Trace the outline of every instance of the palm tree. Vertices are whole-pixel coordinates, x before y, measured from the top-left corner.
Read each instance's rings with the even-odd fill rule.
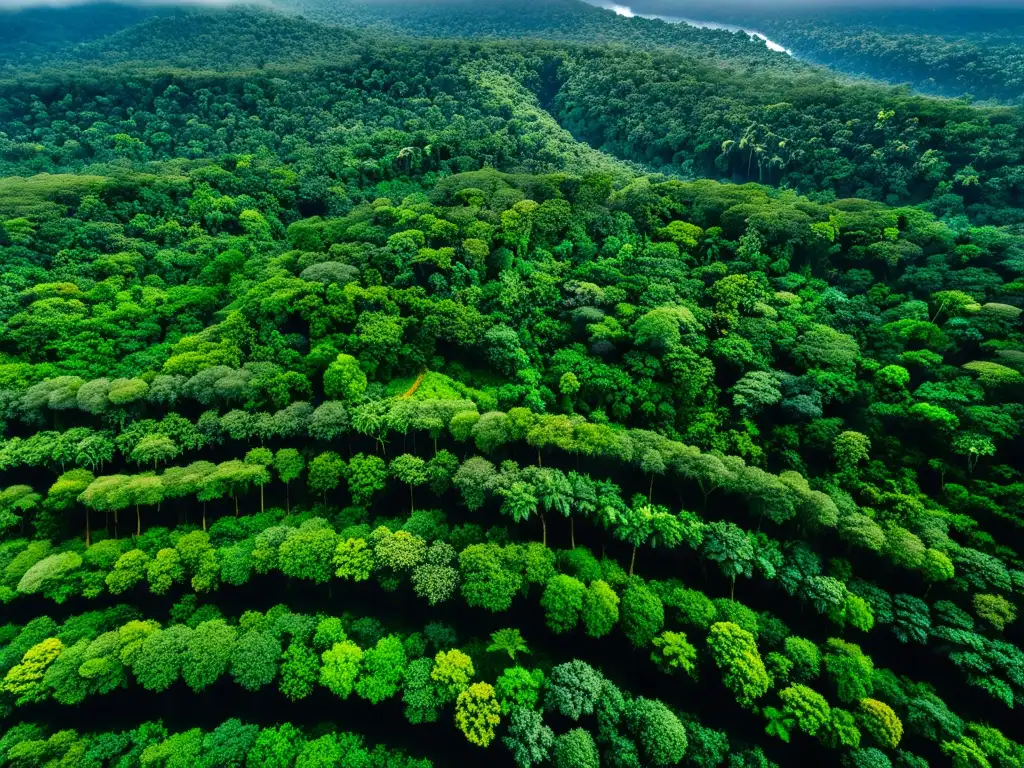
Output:
[[[521,635],[520,630],[515,628],[499,629],[491,634],[491,644],[485,649],[489,652],[507,652],[514,664],[515,658],[517,653],[529,654],[530,652],[524,639]]]

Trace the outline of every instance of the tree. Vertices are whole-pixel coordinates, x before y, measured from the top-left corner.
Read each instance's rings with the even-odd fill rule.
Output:
[[[400,482],[408,485],[410,496],[410,515],[414,510],[414,488],[427,482],[426,462],[421,458],[408,454],[403,454],[392,459],[388,468],[389,474]]]
[[[64,511],[72,509],[79,497],[95,479],[93,473],[86,469],[73,469],[61,474],[48,491],[45,503],[47,507],[56,511]],[[87,549],[91,544],[91,531],[89,511],[89,507],[84,505],[86,511],[85,530],[85,545]]]
[[[830,638],[825,645],[826,651],[823,657],[825,669],[836,685],[839,698],[844,702],[852,703],[868,697],[872,692],[872,676],[874,669],[871,657],[863,653],[860,647],[837,638]]]
[[[724,684],[733,692],[741,706],[751,708],[756,705],[756,700],[766,693],[770,684],[770,680],[760,655],[753,635],[732,622],[718,622],[712,625],[707,640],[708,648],[716,664],[722,672]]]
[[[469,742],[478,746],[487,747],[493,739],[497,728],[500,723],[500,705],[496,699],[494,689],[490,684],[479,682],[471,685],[460,693],[456,701],[455,718],[456,725],[464,734]]]
[[[113,569],[105,576],[105,583],[112,594],[121,594],[132,588],[146,577],[146,571],[150,558],[143,550],[134,549],[119,555]]]
[[[441,701],[445,703],[455,701],[460,693],[467,689],[475,672],[472,660],[467,654],[455,649],[444,651],[438,651],[434,659],[434,664],[429,678],[438,686]]]
[[[0,492],[0,531],[19,525],[24,531],[24,521],[27,516],[38,507],[42,497],[29,486],[25,485],[13,485]]]
[[[840,471],[848,476],[854,477],[857,465],[869,458],[871,447],[871,441],[863,434],[853,431],[844,431],[835,438],[833,449],[837,465]]]
[[[230,666],[231,675],[235,682],[247,691],[253,692],[273,682],[277,675],[282,650],[280,639],[268,631],[251,630],[241,633],[231,651]]]
[[[750,535],[731,522],[715,521],[706,526],[704,530],[703,549],[704,556],[717,563],[724,575],[730,579],[730,599],[734,599],[736,577],[742,575],[749,578],[753,575],[754,553]]]
[[[211,685],[227,671],[237,637],[237,630],[220,619],[200,623],[191,634],[185,647],[181,664],[182,677],[187,685],[195,692],[200,692]]]
[[[451,565],[457,553],[451,545],[441,541],[436,541],[427,549],[425,562],[415,568],[412,574],[412,582],[416,594],[427,599],[430,605],[436,605],[449,599],[458,585],[459,577],[458,570]]]
[[[676,765],[682,761],[688,746],[686,730],[677,716],[660,701],[638,697],[626,706],[625,717],[629,730],[638,746],[645,765],[658,766],[669,766]]]
[[[412,724],[426,723],[433,723],[438,720],[442,703],[438,686],[431,679],[431,673],[434,663],[431,658],[418,658],[411,662],[407,668],[402,699],[405,706],[405,717]]]
[[[623,631],[635,647],[643,648],[649,645],[664,625],[664,606],[656,594],[640,580],[634,580],[628,586],[622,597],[621,608],[621,620]]]
[[[487,652],[492,652],[507,653],[514,664],[517,654],[529,654],[529,649],[524,638],[521,635],[518,629],[512,628],[510,629],[501,629],[496,631],[491,634],[491,642],[487,648]]]
[[[183,657],[193,631],[189,626],[178,624],[152,632],[143,641],[131,664],[132,672],[136,680],[145,690],[158,693],[167,690],[180,678]]]
[[[180,454],[180,448],[169,436],[162,434],[152,434],[142,437],[131,451],[131,460],[138,464],[146,464],[152,461],[154,472],[158,467],[159,463],[170,461]]]
[[[355,690],[359,696],[375,704],[393,696],[398,692],[408,662],[405,650],[400,638],[395,635],[389,635],[380,639],[374,648],[365,651],[363,655],[363,672],[356,682]]]
[[[559,574],[547,582],[541,601],[541,605],[545,611],[547,625],[555,634],[560,634],[570,631],[576,627],[579,621],[582,608],[583,599],[586,589],[583,583],[570,576]]]
[[[783,705],[783,711],[787,716],[792,718],[799,729],[810,736],[814,736],[831,720],[831,710],[825,698],[812,689],[803,685],[796,684],[787,687],[778,693]]]
[[[274,459],[274,455],[269,449],[263,448],[257,448],[249,450],[244,459],[244,463],[250,467],[254,468],[253,481],[260,487],[260,513],[265,512],[264,497],[264,485],[270,481],[269,467],[273,464]]]
[[[306,698],[311,694],[320,676],[320,660],[318,655],[298,637],[293,637],[282,657],[281,674],[279,689],[287,698],[293,702]]]
[[[459,553],[459,566],[462,577],[461,591],[466,602],[470,607],[483,608],[495,613],[504,612],[511,607],[513,597],[519,591],[523,581],[521,573],[518,569],[512,570],[509,556],[502,548],[495,544],[472,544]]]
[[[324,393],[329,398],[349,402],[356,402],[362,398],[367,388],[367,379],[365,374],[361,369],[358,361],[355,357],[342,353],[330,365],[325,372],[323,379]]]
[[[599,752],[595,743],[589,732],[580,728],[575,728],[559,736],[554,740],[553,759],[553,765],[557,768],[599,768],[600,764]]]
[[[319,584],[327,583],[336,573],[335,560],[339,537],[332,528],[323,521],[314,517],[282,542],[278,551],[279,568],[284,575],[293,578],[307,579]]]
[[[345,473],[345,463],[338,454],[332,451],[318,454],[310,463],[307,478],[307,485],[315,492],[320,493],[324,504],[326,504],[326,497],[327,493],[336,489]]]
[[[574,660],[553,667],[545,690],[544,707],[545,711],[554,711],[577,722],[581,717],[591,715],[600,696],[604,677],[596,670],[581,660]]]
[[[1013,623],[1016,618],[1016,607],[1002,595],[983,594],[974,594],[973,599],[974,609],[979,618],[988,623],[999,632],[1003,631],[1007,625]]]
[[[652,639],[652,644],[655,649],[651,654],[651,660],[669,674],[680,671],[693,678],[696,674],[696,661],[697,651],[688,641],[685,633],[666,631]]]
[[[331,648],[322,653],[322,665],[320,673],[320,683],[335,695],[342,699],[347,699],[354,689],[356,681],[361,671],[363,656],[363,651],[354,643],[348,640],[333,643]]]
[[[518,768],[530,768],[543,763],[549,758],[555,739],[552,730],[544,724],[541,714],[525,707],[518,707],[512,710],[508,730],[508,735],[501,740],[511,751]]]
[[[305,460],[298,450],[291,448],[283,448],[278,450],[274,457],[273,465],[280,479],[286,486],[286,511],[290,514],[290,482],[299,478],[305,467]]]
[[[116,493],[121,500],[122,507],[135,506],[137,522],[136,536],[141,536],[141,516],[140,507],[145,506],[157,506],[163,499],[163,483],[159,477],[151,475],[130,476],[125,482],[118,485]]]
[[[875,699],[865,698],[859,702],[858,719],[864,731],[870,735],[880,746],[890,749],[895,749],[900,743],[903,733],[902,723],[893,710],[886,704]]]
[[[545,680],[543,671],[539,669],[528,670],[520,666],[515,666],[504,670],[497,679],[495,685],[497,697],[501,704],[501,710],[503,714],[508,714],[516,708],[536,709],[540,701],[540,696]]]
[[[44,676],[49,666],[54,663],[64,650],[64,645],[58,638],[49,638],[29,648],[21,658],[21,662],[9,668],[2,682],[3,691],[15,697],[15,704],[19,706],[29,703],[44,700],[47,691],[43,685]]]
[[[637,549],[646,543],[652,532],[652,515],[651,508],[645,505],[638,508],[626,509],[615,531],[616,536],[632,546],[632,553],[630,562],[629,575],[633,576]]]
[[[607,582],[600,579],[592,581],[583,596],[581,609],[583,622],[588,635],[599,638],[609,633],[619,620],[619,597]]]
[[[333,563],[336,568],[335,577],[349,579],[357,582],[367,580],[371,575],[374,565],[373,552],[366,541],[361,538],[349,538],[337,544],[333,558]]]
[[[555,511],[565,517],[571,518],[571,505],[573,498],[573,488],[565,474],[558,470],[552,469],[541,469],[534,473],[533,491],[541,510],[540,514],[543,528],[543,545],[547,547],[547,533],[546,514]],[[574,525],[571,531],[571,538],[574,539]]]
[[[279,726],[262,729],[246,759],[246,765],[261,766],[268,768],[291,768],[294,764],[304,740],[300,731],[288,722]]]
[[[472,511],[476,511],[482,507],[497,475],[497,471],[492,463],[480,457],[471,457],[464,462],[454,474],[453,483],[459,490],[465,505]]]
[[[349,462],[346,477],[350,494],[355,505],[362,506],[368,506],[374,494],[385,488],[387,475],[385,462],[381,458],[360,453],[355,455]]]

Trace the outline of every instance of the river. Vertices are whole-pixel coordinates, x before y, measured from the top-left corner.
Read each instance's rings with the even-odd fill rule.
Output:
[[[785,53],[792,56],[792,51],[772,40],[760,32],[732,25],[715,22],[690,19],[684,17],[649,14],[633,11],[631,7],[606,0],[583,0],[588,4],[614,12],[627,18],[638,17],[648,19],[656,19],[671,23],[681,23],[700,28],[724,30],[732,32],[743,32],[752,37],[763,41],[770,50]]]

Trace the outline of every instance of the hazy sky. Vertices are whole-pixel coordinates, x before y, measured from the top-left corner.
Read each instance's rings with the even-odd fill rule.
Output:
[[[73,5],[83,5],[98,2],[105,0],[0,0],[0,9],[11,10],[33,7],[57,7]],[[112,0],[116,2],[134,5],[154,5],[158,6],[177,5],[193,5],[224,6],[234,4],[243,0]],[[250,4],[258,0],[248,0]]]

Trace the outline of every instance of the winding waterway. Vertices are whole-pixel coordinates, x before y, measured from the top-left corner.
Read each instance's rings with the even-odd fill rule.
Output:
[[[631,7],[606,0],[583,0],[591,5],[613,11],[622,16],[630,18],[637,17],[648,19],[656,19],[671,23],[680,23],[700,28],[725,30],[732,32],[743,32],[752,37],[763,41],[770,50],[785,53],[792,56],[792,51],[772,40],[760,32],[732,25],[715,22],[690,19],[684,17],[649,14],[634,11]]]

